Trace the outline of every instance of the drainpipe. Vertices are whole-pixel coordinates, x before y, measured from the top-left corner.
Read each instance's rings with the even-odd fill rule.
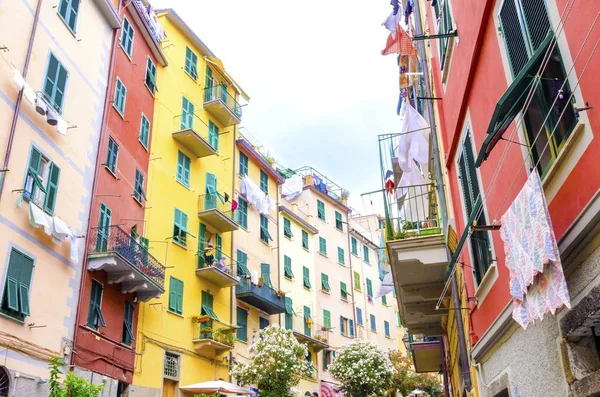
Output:
[[[280,275],[281,271],[280,264],[280,227],[279,216],[280,194],[280,184],[276,182],[277,192],[276,208],[277,218],[276,216],[277,222],[277,245],[276,249],[277,259],[277,269],[278,273],[277,282],[277,286],[278,290],[281,290],[281,279]],[[281,328],[281,316],[279,313],[278,320],[279,325]],[[316,312],[316,305],[315,310]],[[284,303],[285,305],[285,300]]]
[[[100,169],[101,161],[101,153],[100,149],[106,132],[108,113],[107,109],[110,99],[109,86],[114,77],[115,61],[115,54],[117,47],[117,33],[120,28],[113,29],[112,46],[109,63],[109,71],[107,79],[107,86],[105,95],[101,128],[98,140],[95,164],[95,173],[91,193],[91,199],[87,223],[86,242],[84,247],[83,264],[87,260],[89,241],[91,230],[91,219],[94,206],[94,199],[96,195],[98,180],[97,176]],[[77,330],[81,305],[83,297],[84,286],[87,279],[87,270],[85,266],[82,270],[82,274],[79,287],[79,291],[78,304],[76,309],[73,340],[73,347],[76,347]],[[121,15],[122,8],[120,0],[117,10],[117,14]],[[74,353],[71,356],[71,364],[74,364]]]
[[[233,154],[232,156],[233,160],[232,171],[232,185],[231,183],[232,190],[231,195],[233,200],[234,196],[235,184],[236,173],[235,169],[236,165],[236,146],[237,134],[238,130],[237,125],[234,125],[233,138],[233,142],[232,146]],[[234,292],[234,287],[230,287],[230,325],[232,325],[234,316],[234,309],[236,306],[236,302]],[[231,373],[233,362],[233,350],[230,350],[228,364],[229,362],[229,382],[232,383],[233,381],[233,377]],[[235,237],[235,232],[231,232],[230,249],[230,257],[233,265],[234,239]],[[232,267],[232,273],[233,271],[233,266]],[[233,217],[233,211],[232,214]]]
[[[353,319],[354,325],[354,332],[356,336],[358,333],[358,325],[356,319],[355,294],[353,284],[353,271],[351,247],[350,238],[350,234],[353,229],[351,228],[350,224],[351,223],[347,222],[347,249],[349,254],[349,258],[350,270],[349,268],[350,276],[350,282],[349,284],[351,292],[352,304]],[[347,212],[347,220],[350,221],[349,216]],[[365,309],[366,311],[366,306]]]
[[[15,134],[24,92],[24,88],[18,94],[10,130],[4,162],[2,168],[4,171],[0,173],[0,200],[1,200],[4,184],[12,150],[13,143]],[[44,0],[38,0],[28,46],[22,75],[24,79],[26,79],[29,67],[30,60],[31,58],[33,45],[39,20],[42,2]]]

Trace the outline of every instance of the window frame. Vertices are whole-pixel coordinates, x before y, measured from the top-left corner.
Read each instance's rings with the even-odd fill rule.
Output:
[[[369,249],[367,245],[365,243],[363,246],[363,260],[366,264],[370,264],[370,260]]]
[[[145,81],[145,85],[152,95],[154,96],[157,90],[156,79],[157,81],[157,69],[156,65],[148,55],[147,57],[146,72]],[[152,89],[148,84],[148,79],[150,77],[150,82],[152,85]],[[149,74],[150,71],[150,75]]]
[[[269,179],[268,174],[261,169],[260,172],[260,190],[264,192],[264,193],[268,195],[269,193]]]
[[[191,172],[191,160],[189,156],[188,156],[180,150],[178,150],[177,163],[176,177],[176,181],[185,187],[189,189],[190,188]]]
[[[144,174],[138,169],[136,169],[135,177],[134,182],[133,198],[141,205],[142,203],[142,199],[145,199],[144,182],[144,178],[145,180]]]
[[[54,53],[50,52],[48,58],[44,75],[41,92],[45,100],[58,114],[62,115],[63,113],[69,76],[69,72]],[[56,71],[54,76],[51,79],[49,75],[52,60],[56,61]],[[65,75],[62,89],[57,86],[60,79],[60,74],[62,70]],[[58,91],[61,94],[60,103],[56,103],[56,95]],[[51,88],[51,93],[46,92],[48,88]],[[52,87],[46,87],[50,81]]]
[[[330,293],[331,289],[329,282],[329,279],[328,274],[321,272],[321,291],[323,292]]]
[[[247,231],[248,227],[248,202],[244,199],[240,197],[238,201],[238,208],[236,209],[238,213],[237,220],[238,225]]]
[[[359,257],[358,252],[358,242],[356,238],[355,237],[351,237],[351,252],[353,256]]]
[[[76,35],[77,31],[77,27],[81,2],[80,0],[60,0],[60,1],[57,7],[57,13],[62,21],[63,21],[72,34]],[[69,7],[66,12],[66,16],[61,15],[61,9],[64,3],[69,5],[64,7]],[[70,22],[72,17],[73,9],[75,14],[75,19],[73,25],[75,26],[71,26]],[[73,2],[77,2],[77,7],[73,7]]]
[[[309,290],[313,288],[312,287],[310,280],[310,270],[308,267],[304,266],[303,267],[303,287]]]
[[[134,329],[134,316],[135,308],[132,302],[126,300],[125,304],[125,308],[124,313],[122,339],[121,343],[132,348],[133,342],[135,340]]]
[[[240,176],[243,176],[248,175],[249,167],[249,161],[248,156],[244,153],[240,151],[239,166],[238,172]]]
[[[317,200],[317,218],[323,221],[326,221],[326,214],[325,203],[322,201],[318,199]]]
[[[127,89],[121,79],[117,75],[115,82],[115,89],[112,104],[113,107],[124,120],[125,114],[127,94]],[[121,94],[122,96],[122,111],[119,107],[118,102],[120,103]]]
[[[150,121],[142,111],[140,122],[140,129],[139,133],[138,140],[145,149],[148,150],[149,148],[149,141],[150,137],[151,123]],[[147,122],[147,130],[144,131],[144,127],[146,124],[143,122],[145,121]]]
[[[273,242],[273,240],[268,230],[268,225],[269,221],[267,216],[263,214],[260,214],[260,241],[264,243],[265,244],[269,245],[269,240]]]
[[[169,292],[167,310],[169,312],[181,316],[183,315],[183,301],[184,281],[173,276],[170,276],[169,281]]]
[[[374,314],[370,314],[369,320],[370,326],[370,331],[376,333],[377,331],[376,317]]]
[[[33,279],[35,267],[35,260],[30,256],[14,247],[10,247],[10,252],[6,269],[4,285],[1,297],[0,313],[20,322],[24,322],[25,318],[31,315],[31,286]],[[16,278],[10,275],[11,264],[16,268],[12,271],[18,273]],[[23,270],[24,261],[26,261],[28,268]],[[11,280],[13,285],[13,291],[11,292],[10,288]],[[15,300],[11,306],[11,295]],[[13,253],[15,258],[13,263]]]
[[[292,268],[292,261],[290,256],[284,255],[284,278],[288,279],[290,281],[294,279],[294,276]]]
[[[337,230],[343,232],[343,218],[342,214],[338,211],[336,209],[335,214],[335,226]]]
[[[302,248],[306,250],[306,251],[310,251],[309,236],[308,232],[306,232],[303,228],[302,231]]]
[[[187,236],[189,233],[187,227],[187,223],[189,219],[187,214],[175,207],[174,211],[173,232],[172,241],[176,244],[182,247],[187,249]],[[176,237],[176,228],[180,229]],[[177,221],[178,215],[179,213],[179,221]],[[181,220],[185,218],[185,222]],[[184,225],[182,223],[186,224]]]
[[[323,255],[323,256],[327,257],[327,242],[325,238],[320,236],[319,237],[319,254]]]
[[[293,234],[291,230],[291,221],[287,218],[284,217],[283,220],[283,225],[284,237],[291,239],[293,238]]]
[[[122,49],[126,55],[129,59],[131,61],[133,56],[133,52],[135,36],[135,31],[133,28],[133,26],[126,16],[123,17],[123,22],[121,28],[121,35],[119,39],[119,44]],[[125,38],[125,34],[127,34],[125,27],[125,23],[126,21],[129,26],[131,31],[131,42],[129,51],[126,49],[123,40]]]
[[[96,279],[92,278],[90,293],[90,299],[88,309],[88,314],[86,323],[86,327],[87,327],[97,332],[100,328],[100,325],[107,327],[106,321],[102,312],[102,306],[104,285]],[[94,302],[94,286],[100,289],[100,293],[99,302]],[[94,311],[94,314],[91,312]]]
[[[186,45],[186,50],[184,68],[184,72],[196,82],[198,78],[198,56],[190,47]],[[188,65],[190,65],[190,70],[188,70]],[[188,55],[192,55],[189,58]],[[195,71],[195,76],[194,74]]]
[[[345,266],[345,250],[341,247],[338,246],[338,263]]]

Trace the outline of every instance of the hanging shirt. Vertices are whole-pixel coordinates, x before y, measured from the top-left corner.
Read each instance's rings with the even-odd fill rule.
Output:
[[[400,168],[405,172],[409,172],[413,169],[411,163],[414,159],[418,164],[426,177],[428,175],[429,165],[429,140],[428,123],[406,99],[403,104],[401,115],[401,126],[400,131],[401,135],[396,152]],[[403,186],[401,182],[399,186]]]

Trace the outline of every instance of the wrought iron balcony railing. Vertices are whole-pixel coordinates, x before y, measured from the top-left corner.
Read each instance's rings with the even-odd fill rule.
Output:
[[[221,101],[235,116],[239,121],[242,116],[242,108],[235,98],[228,92],[226,86],[222,84],[215,84],[205,88],[204,94],[204,102]]]

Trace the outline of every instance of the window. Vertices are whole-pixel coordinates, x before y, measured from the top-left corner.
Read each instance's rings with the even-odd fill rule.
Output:
[[[352,237],[351,238],[351,251],[353,255],[358,256],[358,253],[357,242],[356,238]]]
[[[339,247],[338,248],[338,262],[343,265],[344,263],[345,265],[345,253],[343,248]]]
[[[342,300],[347,301],[348,299],[348,292],[346,283],[342,282],[340,282],[340,286],[341,298]]]
[[[386,306],[388,305],[387,301],[387,297],[388,296],[384,295],[382,297],[382,303],[385,307]]]
[[[322,237],[319,237],[319,253],[326,256],[327,254],[327,248],[326,239]]]
[[[185,247],[187,246],[187,226],[188,218],[186,214],[179,210],[180,209],[175,208],[174,217],[173,241],[182,246]]]
[[[55,163],[51,162],[38,150],[34,147],[32,147],[30,155],[28,170],[25,182],[23,197],[27,200],[33,200],[38,206],[43,208],[46,212],[52,215],[54,211],[57,197],[60,175],[60,169]],[[48,181],[44,187],[43,181]]]
[[[248,313],[244,308],[237,307],[236,312],[237,310],[237,326],[236,335],[237,339],[244,342],[248,342]]]
[[[324,220],[326,219],[325,212],[325,205],[322,201],[318,200],[317,201],[317,211],[318,219]]]
[[[328,275],[324,273],[321,273],[321,287],[322,291],[329,292],[330,292],[330,287],[328,277]]]
[[[388,321],[384,321],[384,330],[385,336],[386,338],[390,338],[390,325]]]
[[[169,352],[165,352],[164,368],[163,371],[164,377],[173,379],[177,380],[179,377],[179,356],[173,353]]]
[[[205,178],[205,189],[204,210],[208,210],[217,208],[217,199],[224,201],[218,192],[217,187],[218,186],[217,181],[217,175],[207,172]]]
[[[326,328],[330,329],[331,327],[331,314],[329,310],[323,309],[323,326]]]
[[[323,370],[326,371],[331,364],[333,360],[333,352],[330,350],[323,350]]]
[[[356,314],[357,324],[362,326],[363,324],[362,309],[358,307],[356,309]]]
[[[109,137],[108,147],[107,151],[106,166],[114,175],[117,171],[117,166],[119,146],[113,139],[112,137]]]
[[[210,100],[216,99],[216,94],[217,93],[213,94],[213,82],[212,71],[208,65],[207,64],[206,69],[205,77],[204,100],[205,102],[212,101]]]
[[[304,321],[304,334],[308,336],[312,335],[311,334],[311,328],[309,320],[311,320],[311,311],[310,307],[306,306],[303,307]]]
[[[97,330],[99,329],[99,324],[106,328],[106,324],[101,308],[103,289],[103,285],[96,280],[92,280],[91,289],[91,293],[88,312],[87,325],[90,328]]]
[[[261,317],[259,317],[259,329],[261,330],[268,327],[269,325],[269,320],[265,318]]]
[[[266,194],[268,194],[268,176],[264,171],[260,170],[260,189]]]
[[[146,71],[145,84],[152,94],[154,94],[156,90],[156,66],[148,56],[147,61],[147,66]]]
[[[218,152],[219,148],[219,129],[216,124],[215,124],[210,120],[209,119],[208,132],[208,143],[212,146],[214,150]]]
[[[293,309],[293,303],[291,298],[287,297],[285,297],[285,328],[289,330],[293,330],[293,317],[295,313]]]
[[[174,313],[182,315],[183,311],[183,291],[184,285],[183,281],[171,276],[170,278],[169,287],[168,310]]]
[[[126,100],[127,90],[125,86],[119,78],[117,77],[116,81],[114,97],[113,102],[113,106],[122,117],[124,117],[125,112]]]
[[[13,248],[11,249],[5,285],[0,308],[0,312],[18,320],[23,321],[25,317],[30,315],[30,308],[29,293],[34,263],[33,259]]]
[[[568,82],[560,89],[567,77],[559,46],[558,44],[552,50],[528,108],[523,117],[528,143],[531,149],[533,159],[542,177],[548,171],[577,122],[578,117],[570,100],[571,92]],[[520,72],[530,66],[529,62],[541,55],[543,59],[548,48],[545,44],[551,30],[547,9],[544,0],[505,0],[500,11],[499,17],[512,71],[516,81],[521,79]],[[530,74],[537,74],[539,66],[535,63],[535,73],[523,72]]]
[[[144,177],[142,173],[138,170],[136,170],[133,195],[136,201],[137,200],[140,204],[142,200],[142,198],[146,199],[144,191]]]
[[[134,338],[133,329],[133,325],[134,307],[131,302],[125,302],[124,319],[123,323],[122,338],[122,343],[126,345],[131,346]]]
[[[203,268],[206,266],[211,266],[211,263],[204,263],[207,262],[204,254],[207,240],[206,235],[206,225],[200,222],[199,225],[198,240],[197,238],[198,246],[197,254],[198,262],[198,268]]]
[[[287,256],[284,256],[284,277],[285,277],[291,280],[294,276],[292,271],[292,267],[291,258]]]
[[[184,69],[187,74],[195,80],[196,80],[198,76],[197,67],[198,56],[188,47],[186,45],[185,65]]]
[[[272,238],[269,233],[268,228],[268,219],[265,215],[261,214],[260,217],[260,240],[266,244],[268,244],[268,243],[270,239],[272,242]]]
[[[311,287],[310,277],[310,273],[309,269],[305,266],[303,266],[303,286],[306,288],[310,289]]]
[[[194,124],[195,110],[194,104],[185,97],[182,97],[182,109],[180,119],[180,130],[193,129]]]
[[[214,311],[214,299],[213,295],[206,291],[202,291],[201,298],[201,315],[209,316],[211,320],[220,321]]]
[[[354,323],[352,319],[349,319],[342,316],[340,316],[340,331],[342,335],[347,336],[354,336]]]
[[[270,264],[265,263],[261,263],[261,276],[265,285],[272,288],[272,284],[270,276],[271,275],[270,270]]]
[[[96,252],[104,252],[108,250],[108,245],[110,232],[110,228],[112,212],[110,208],[103,203],[101,203],[99,213],[98,225],[95,248]]]
[[[216,245],[215,254],[215,259],[218,261],[223,258],[222,243],[222,237],[219,235],[215,235],[215,241]]]
[[[58,7],[58,13],[63,20],[67,25],[72,32],[75,33],[77,24],[78,15],[80,0],[61,0]]]
[[[241,152],[240,151],[239,166],[239,176],[243,176],[248,174],[248,159],[247,155]]]
[[[284,219],[284,236],[291,239],[293,236],[291,229],[291,223],[289,219],[285,218]]]
[[[134,36],[134,30],[128,19],[124,17],[123,20],[123,24],[121,33],[120,44],[123,49],[130,59],[132,56]]]
[[[449,6],[449,1],[445,0],[442,5],[442,12],[440,18],[439,33],[442,34],[448,33],[453,30],[453,22]],[[440,62],[441,68],[443,71],[446,58],[450,41],[450,37],[440,38]]]
[[[178,150],[178,155],[176,176],[176,180],[180,183],[186,187],[190,188],[190,173],[191,161],[189,157],[182,152]]]
[[[237,275],[238,277],[242,277],[249,276],[250,272],[247,267],[247,254],[242,251],[238,250],[236,251],[237,259]]]
[[[336,229],[343,231],[343,226],[342,215],[340,212],[336,211],[335,212],[335,219]]]
[[[305,250],[309,250],[309,237],[308,233],[304,230],[302,230],[302,246]]]
[[[360,275],[358,272],[354,271],[353,273],[354,287],[355,290],[360,292],[361,290],[361,284]]]
[[[247,229],[248,225],[248,217],[247,213],[248,209],[248,202],[241,198],[239,198],[239,201],[237,211],[237,215],[238,223],[242,228]]]
[[[147,117],[143,114],[142,113],[140,126],[139,139],[140,143],[144,146],[144,148],[148,149],[149,140],[150,128],[150,122]]]
[[[373,301],[373,294],[372,281],[368,278],[366,278],[366,282],[367,290],[368,301],[371,302]]]
[[[369,250],[367,246],[365,245],[363,245],[363,256],[364,262],[368,264],[369,262]]]
[[[371,331],[376,332],[377,330],[376,324],[376,320],[375,315],[371,314],[370,317],[370,327]]]
[[[62,113],[66,85],[68,78],[68,73],[66,69],[53,54],[50,54],[44,82],[43,95],[48,102],[57,112]]]
[[[479,211],[480,207],[475,205],[480,197],[480,189],[475,167],[474,158],[474,154],[471,141],[470,131],[468,130],[459,156],[458,165],[458,176],[463,195],[463,201],[467,216],[470,217],[474,210],[481,212],[477,220],[477,224],[483,225],[487,224],[485,211]],[[472,257],[474,261],[473,271],[477,284],[481,282],[491,263],[491,256],[489,238],[488,232],[482,231],[476,231],[471,234],[470,243]]]

